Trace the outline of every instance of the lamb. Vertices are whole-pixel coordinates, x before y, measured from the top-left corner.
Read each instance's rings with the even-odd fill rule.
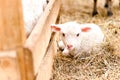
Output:
[[[64,54],[62,55],[70,55],[72,54],[74,56],[78,55],[81,52],[85,52],[90,53],[93,48],[97,45],[100,45],[102,43],[104,39],[104,35],[102,31],[98,25],[92,23],[80,24],[76,22],[72,21],[71,22],[67,22],[63,24],[52,24],[51,27],[53,32],[59,32],[61,40],[58,43],[59,47],[63,49],[64,49],[62,53]]]
[[[105,6],[104,6],[107,10],[107,16],[112,16],[113,14],[111,8],[112,4],[112,0],[106,0]],[[94,4],[93,9],[92,16],[96,16],[94,15],[98,14],[97,9],[97,0],[94,0]]]
[[[43,12],[48,2],[48,0],[47,1],[45,0],[22,0],[23,11],[24,23],[25,31],[27,36],[28,36],[36,24],[37,21]]]

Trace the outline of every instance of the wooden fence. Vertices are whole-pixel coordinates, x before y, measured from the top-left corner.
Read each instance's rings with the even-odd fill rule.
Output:
[[[61,2],[61,0],[50,0],[50,1],[46,8],[44,12],[41,16],[33,30],[28,38],[26,38],[24,27],[23,15],[22,8],[21,0],[0,0],[0,80],[9,80],[7,79],[16,80],[49,80],[51,75],[53,60],[54,55],[56,52],[56,46],[55,39],[56,38],[51,39],[51,33],[52,34],[51,30],[50,25],[56,22],[57,16],[58,16]]]

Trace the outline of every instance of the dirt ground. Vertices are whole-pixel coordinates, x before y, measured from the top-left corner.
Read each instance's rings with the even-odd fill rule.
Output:
[[[92,52],[88,55],[85,55],[84,53],[80,55],[76,58],[70,57],[66,57],[61,54],[61,51],[58,51],[58,52],[54,59],[53,69],[53,73],[51,79],[52,80],[120,80],[120,9],[119,2],[118,0],[114,0],[113,3],[112,12],[113,10],[113,16],[111,17],[107,17],[106,10],[104,7],[104,1],[106,0],[98,0],[98,10],[99,14],[97,16],[93,17],[91,15],[93,7],[93,0],[62,0],[63,2],[61,9],[59,18],[58,23],[63,23],[69,21],[76,21],[80,23],[94,23],[100,26],[103,31],[105,35],[105,40],[100,49],[94,52]]]

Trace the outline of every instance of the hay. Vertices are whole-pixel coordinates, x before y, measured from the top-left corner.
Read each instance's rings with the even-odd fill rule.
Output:
[[[84,54],[84,53],[80,55],[76,58],[71,57],[71,56],[66,57],[61,54],[61,51],[58,51],[58,53],[55,57],[54,59],[53,70],[53,75],[51,78],[51,80],[120,80],[120,56],[117,54],[120,54],[120,7],[114,6],[113,7],[113,14],[115,14],[111,17],[108,17],[107,18],[105,9],[99,6],[98,9],[99,13],[100,14],[94,17],[91,17],[92,7],[92,2],[89,3],[87,2],[88,0],[76,0],[76,2],[77,4],[73,3],[77,6],[73,6],[68,9],[68,6],[66,11],[63,6],[61,9],[59,20],[58,23],[63,23],[69,21],[76,21],[80,23],[95,23],[99,25],[103,31],[105,35],[105,39],[106,38],[100,49],[96,51],[92,52],[88,55]],[[81,2],[81,1],[82,1],[82,5]],[[70,7],[70,2],[69,5]]]

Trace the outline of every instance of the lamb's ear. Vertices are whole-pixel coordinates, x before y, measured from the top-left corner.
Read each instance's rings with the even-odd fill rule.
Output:
[[[58,26],[60,25],[52,24],[51,27],[52,31],[55,32],[60,31],[62,29]]]
[[[84,32],[87,32],[91,30],[91,28],[90,27],[86,27],[81,29],[83,33]]]

